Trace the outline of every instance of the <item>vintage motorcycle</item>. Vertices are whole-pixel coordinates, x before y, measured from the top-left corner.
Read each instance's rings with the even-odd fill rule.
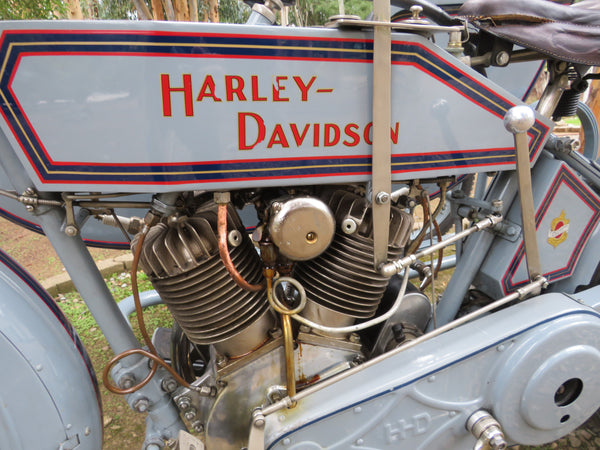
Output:
[[[503,448],[513,444],[540,444],[555,440],[583,424],[600,407],[600,175],[597,124],[579,100],[600,64],[600,2],[589,0],[571,6],[543,0],[469,0],[458,8],[446,1],[393,0],[393,18],[388,1],[375,0],[371,19],[337,16],[324,28],[275,27],[278,0],[255,4],[248,25],[117,22],[7,22],[0,24],[0,151],[2,215],[47,235],[116,355],[102,374],[112,392],[125,395],[130,408],[147,414],[144,448],[247,449]],[[96,449],[102,446],[102,415],[95,375],[79,339],[52,299],[24,269],[0,252],[0,426],[3,449]],[[89,255],[86,245],[132,248],[134,296],[117,305]],[[143,331],[143,307],[160,301],[170,309],[175,327],[138,342],[125,318],[134,307]],[[578,152],[578,140],[552,135],[555,120],[579,112],[585,132],[584,153]],[[523,100],[543,67],[549,76],[541,98],[531,108]],[[156,291],[137,293],[137,268],[146,272]],[[454,265],[453,278],[441,289],[437,272]],[[169,339],[169,354],[157,350],[159,339]]]

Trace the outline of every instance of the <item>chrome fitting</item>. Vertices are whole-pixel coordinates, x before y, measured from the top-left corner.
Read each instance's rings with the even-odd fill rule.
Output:
[[[497,421],[491,414],[484,410],[479,410],[472,414],[468,419],[466,423],[467,430],[473,434],[473,435],[477,440],[473,450],[480,450],[486,448],[490,448],[494,450],[502,450],[508,447],[500,425]]]

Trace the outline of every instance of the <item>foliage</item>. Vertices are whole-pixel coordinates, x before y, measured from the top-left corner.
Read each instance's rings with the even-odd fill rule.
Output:
[[[95,19],[108,20],[119,20],[132,19],[136,18],[135,8],[130,0],[80,0],[81,9],[82,9],[84,17]]]
[[[339,14],[339,7],[338,0],[296,0],[296,5],[290,8],[290,23],[299,26],[307,26],[322,25],[328,21],[329,17]],[[348,15],[355,15],[360,16],[363,20],[372,10],[372,2],[361,0],[344,0],[344,12]]]
[[[0,0],[0,20],[22,20],[45,19],[54,19],[64,17],[67,13],[67,6],[60,0]]]
[[[219,17],[221,23],[230,23],[241,24],[246,22],[250,14],[250,7],[248,6],[240,0],[219,0]]]

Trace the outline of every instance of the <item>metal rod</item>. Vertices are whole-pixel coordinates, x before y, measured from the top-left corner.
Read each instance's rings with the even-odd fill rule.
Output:
[[[398,273],[404,268],[408,266],[417,260],[451,244],[466,237],[471,234],[494,226],[503,220],[502,216],[490,215],[485,218],[471,227],[464,230],[443,241],[433,245],[416,253],[383,265],[379,269],[380,273],[385,276],[390,277]]]
[[[514,135],[516,162],[521,210],[522,226],[527,268],[530,281],[542,274],[537,238],[537,229],[535,219],[535,210],[533,197],[529,153],[529,145],[527,132],[535,122],[535,114],[531,108],[522,105],[511,108],[505,115],[504,122],[506,129]]]

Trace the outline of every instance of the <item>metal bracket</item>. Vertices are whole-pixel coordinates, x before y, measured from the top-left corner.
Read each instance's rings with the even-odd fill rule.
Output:
[[[376,24],[374,30],[373,65],[373,96],[372,111],[373,117],[372,172],[372,199],[374,254],[374,264],[375,270],[387,261],[389,229],[391,182],[391,141],[390,134],[391,112],[391,29],[386,25],[381,27],[379,23],[390,24],[390,4],[388,0],[374,0],[373,14]]]
[[[78,435],[75,435],[62,442],[59,447],[59,450],[72,450],[77,448],[80,444],[80,440]]]

